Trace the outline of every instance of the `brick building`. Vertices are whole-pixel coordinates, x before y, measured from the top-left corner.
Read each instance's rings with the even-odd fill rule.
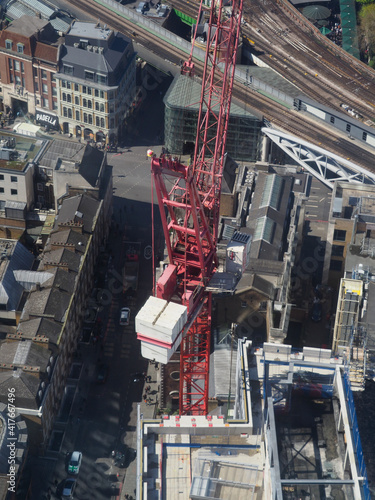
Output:
[[[23,16],[15,20],[0,32],[0,55],[1,81],[0,102],[5,113],[10,111],[15,115],[22,116],[28,114],[35,115],[36,121],[49,126],[58,127],[56,88],[54,77],[56,72],[59,52],[59,40],[58,36],[49,22],[36,17]]]

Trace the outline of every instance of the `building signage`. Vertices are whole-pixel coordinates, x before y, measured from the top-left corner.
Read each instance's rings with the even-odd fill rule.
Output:
[[[51,115],[43,112],[37,111],[36,114],[36,121],[41,123],[47,126],[50,126],[56,128],[58,127],[58,117],[55,115]]]

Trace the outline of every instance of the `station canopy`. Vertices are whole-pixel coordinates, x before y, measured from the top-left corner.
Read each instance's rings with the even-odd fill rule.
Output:
[[[321,5],[310,5],[302,9],[302,13],[306,18],[314,20],[319,20],[328,18],[331,14],[331,10],[326,7]]]

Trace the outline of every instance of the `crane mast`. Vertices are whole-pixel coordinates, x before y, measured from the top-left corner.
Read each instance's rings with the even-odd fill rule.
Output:
[[[167,268],[157,283],[155,293],[156,297],[187,306],[187,321],[181,332],[180,357],[180,387],[179,402],[180,414],[203,415],[208,414],[208,392],[211,322],[211,294],[205,289],[217,267],[216,248],[218,237],[220,198],[229,116],[242,11],[243,0],[232,0],[223,5],[223,0],[211,0],[206,38],[207,42],[203,73],[194,155],[190,165],[184,165],[178,159],[165,155],[152,159],[151,168],[162,221],[169,261]],[[190,57],[182,66],[182,74],[187,78],[193,78],[195,73],[192,58],[197,28]],[[198,21],[203,10],[203,0],[201,0]]]

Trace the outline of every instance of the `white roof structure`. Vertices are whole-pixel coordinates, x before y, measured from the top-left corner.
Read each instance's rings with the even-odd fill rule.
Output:
[[[25,123],[19,122],[13,127],[13,131],[19,134],[25,135],[28,136],[36,137],[38,132],[40,129],[40,127],[29,123]]]

